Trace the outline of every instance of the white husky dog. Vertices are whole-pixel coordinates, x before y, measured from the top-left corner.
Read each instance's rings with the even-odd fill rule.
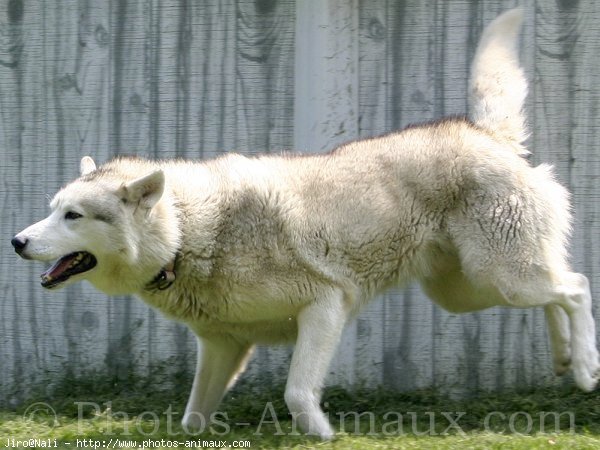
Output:
[[[417,279],[432,300],[452,312],[467,312],[499,305],[517,307],[545,306],[557,375],[572,367],[577,385],[588,392],[596,386],[600,371],[588,279],[570,270],[566,248],[570,225],[569,193],[556,181],[549,166],[532,167],[524,158],[525,121],[522,109],[528,86],[517,58],[517,41],[523,12],[514,9],[498,17],[484,32],[472,66],[469,96],[471,113],[469,119],[446,119],[375,138],[348,143],[327,154],[308,156],[273,155],[251,158],[232,154],[207,162],[160,161],[120,157],[98,168],[89,156],[81,160],[81,176],[54,196],[50,216],[18,233],[11,242],[20,256],[29,260],[59,260],[42,275],[42,286],[53,289],[84,279],[108,294],[135,294],[171,318],[186,323],[199,339],[199,356],[194,382],[183,420],[185,427],[198,427],[217,409],[223,396],[245,366],[255,343],[296,341],[285,392],[286,404],[304,431],[328,439],[335,433],[319,405],[324,379],[346,322],[369,300],[391,286]]]

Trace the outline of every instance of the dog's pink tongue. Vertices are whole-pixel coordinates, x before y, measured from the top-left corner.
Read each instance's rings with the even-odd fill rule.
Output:
[[[72,261],[75,257],[75,255],[71,256],[64,257],[59,260],[40,276],[44,278],[55,278],[61,275],[70,265]]]

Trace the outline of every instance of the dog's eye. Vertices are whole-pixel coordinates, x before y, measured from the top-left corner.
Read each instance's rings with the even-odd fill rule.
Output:
[[[66,213],[64,217],[67,220],[74,220],[84,217],[80,214],[72,211],[70,211]]]

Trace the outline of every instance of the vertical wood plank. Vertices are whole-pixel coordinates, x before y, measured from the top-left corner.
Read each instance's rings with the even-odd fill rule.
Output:
[[[251,153],[267,152],[271,150],[279,151],[290,148],[292,141],[294,93],[294,43],[295,3],[290,0],[267,0],[253,1],[245,0],[237,3],[236,16],[236,89],[237,135],[236,150]]]
[[[315,152],[329,150],[342,143],[355,139],[358,134],[358,110],[357,57],[358,17],[357,0],[329,0],[325,1],[297,0],[296,22],[295,109],[294,149],[302,151]]]
[[[153,74],[156,69],[155,59],[156,47],[154,30],[152,26],[156,16],[151,0],[142,0],[130,2],[111,2],[111,24],[110,33],[112,50],[111,55],[111,102],[112,106],[110,130],[111,144],[106,154],[98,155],[98,159],[117,153],[151,155],[156,151],[156,82]]]
[[[202,6],[194,5],[193,48],[190,58],[190,63],[198,77],[190,83],[190,88],[199,94],[197,101],[192,100],[193,124],[199,131],[199,155],[206,158],[215,156],[225,151],[232,151],[236,149],[237,131],[236,92],[236,42],[236,2],[232,0],[220,2],[203,2]]]
[[[388,0],[380,0],[376,1],[360,0],[359,5],[359,34],[358,38],[359,52],[359,73],[358,77],[359,105],[359,137],[370,137],[383,133],[390,128],[387,122],[388,102],[388,54],[390,43],[388,19]]]
[[[600,156],[598,151],[600,140],[600,125],[598,118],[600,101],[599,78],[597,67],[600,56],[598,21],[600,17],[600,12],[595,2],[587,0],[577,4],[563,3],[558,11],[541,10],[569,18],[555,39],[564,38],[564,50],[560,53],[552,53],[546,56],[553,56],[551,64],[563,66],[568,77],[563,89],[568,90],[568,110],[558,110],[557,114],[568,140],[565,144],[569,145],[569,155],[568,176],[574,206],[573,263],[575,270],[582,271],[590,280],[594,304],[595,318],[600,312],[600,252],[595,242],[599,231],[600,205],[599,199],[598,180],[600,176]]]
[[[245,0],[236,2],[233,16],[236,20],[231,26],[229,45],[234,44],[228,55],[233,59],[226,64],[233,64],[233,68],[222,66],[225,76],[235,76],[229,88],[233,94],[231,101],[216,120],[231,122],[230,128],[226,123],[217,123],[218,134],[216,139],[226,142],[217,142],[221,147],[216,149],[220,152],[231,150],[252,154],[291,149],[292,142],[294,91],[293,87],[294,77],[295,2],[289,0],[279,1],[268,0],[254,1]],[[246,375],[247,379],[275,381],[281,379],[281,374],[287,372],[291,356],[289,348],[284,346],[274,347],[260,346],[250,362]],[[206,93],[216,99],[218,95]],[[215,78],[216,85],[222,82]]]
[[[587,214],[596,209],[595,193],[597,188],[588,189],[598,167],[597,152],[591,144],[598,137],[597,128],[589,114],[593,114],[597,88],[589,83],[594,81],[596,71],[590,67],[598,46],[598,33],[591,21],[599,14],[597,3],[591,2],[565,2],[551,3],[535,1],[534,85],[530,95],[533,108],[531,145],[533,150],[532,159],[536,162],[549,162],[555,166],[558,179],[571,190],[574,209],[574,230],[571,246],[573,267],[590,277],[593,298],[598,299],[600,292],[597,275],[590,257],[596,253],[591,235],[596,232],[598,225],[597,216]],[[598,311],[598,305],[596,300],[594,309]]]
[[[433,5],[426,2],[409,1],[405,2],[388,2],[387,11],[388,30],[387,73],[387,113],[386,127],[390,130],[399,129],[411,123],[417,123],[433,119],[440,112],[435,110],[434,68],[431,64],[432,43],[435,39],[432,9]],[[391,383],[394,388],[402,390],[421,388],[438,384],[436,366],[437,362],[436,347],[432,340],[436,338],[435,323],[431,320],[438,312],[435,306],[422,295],[418,287],[412,286],[385,296],[386,310],[384,325],[384,384]]]
[[[330,0],[324,1],[298,0],[296,7],[296,18],[295,107],[294,149],[303,151],[318,152],[329,150],[342,143],[358,137],[358,0]],[[355,360],[353,351],[341,351],[355,348],[357,336],[357,321],[352,321],[346,329],[331,368],[332,376],[328,381],[333,383],[352,384],[355,378]]]
[[[357,85],[358,137],[368,137],[383,133],[387,128],[387,53],[388,49],[387,28],[387,0],[377,1],[358,1],[358,44]],[[377,299],[368,305],[357,318],[356,335],[356,342],[354,346],[355,370],[355,382],[367,386],[381,385],[383,381],[384,347],[384,328],[381,322],[385,314],[385,300]]]
[[[574,99],[575,105],[574,118],[576,126],[573,138],[575,164],[577,184],[573,183],[575,190],[573,199],[576,206],[576,216],[575,267],[585,273],[590,280],[594,301],[593,305],[594,317],[598,319],[600,315],[600,250],[596,244],[597,238],[600,232],[600,193],[598,189],[598,181],[600,177],[600,159],[598,153],[600,146],[600,132],[598,118],[600,114],[600,95],[597,63],[600,59],[597,24],[600,19],[600,13],[592,2],[583,2],[582,11],[593,11],[590,15],[582,12],[581,44],[577,48],[578,64],[575,77],[575,92]],[[597,319],[597,336],[600,336],[600,326]]]
[[[2,186],[2,212],[0,226],[3,231],[13,229],[30,219],[35,203],[29,208],[23,208],[23,204],[31,199],[36,191],[42,192],[39,181],[42,173],[38,171],[39,178],[32,183],[31,192],[23,191],[22,186],[29,178],[28,174],[40,168],[30,166],[24,146],[23,133],[32,134],[33,124],[29,124],[29,130],[23,130],[23,117],[32,111],[26,107],[25,81],[28,67],[24,63],[25,51],[41,53],[35,44],[36,36],[31,42],[26,34],[30,24],[34,25],[43,23],[41,17],[25,17],[25,4],[14,2],[10,4],[4,3],[0,8],[0,31],[5,38],[0,43],[0,139],[2,163],[0,167],[0,174]],[[32,268],[15,267],[10,252],[4,250],[0,255],[0,283],[7,298],[2,300],[0,308],[4,322],[0,327],[1,332],[0,345],[0,356],[3,362],[3,375],[0,379],[0,388],[7,404],[15,406],[23,395],[23,390],[13,382],[18,378],[26,383],[34,381],[31,373],[27,370],[28,362],[23,356],[27,352],[33,370],[38,370],[45,365],[38,352],[34,352],[32,342],[36,339],[26,322],[30,312],[28,307],[34,294],[26,278],[33,276]],[[37,80],[41,77],[38,71]]]

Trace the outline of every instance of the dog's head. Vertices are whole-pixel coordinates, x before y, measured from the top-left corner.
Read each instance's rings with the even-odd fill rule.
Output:
[[[143,242],[148,233],[161,233],[153,224],[153,216],[160,215],[161,208],[157,206],[163,194],[165,181],[163,171],[155,169],[138,178],[125,177],[127,181],[110,166],[97,169],[92,158],[84,157],[80,163],[81,177],[60,190],[50,203],[51,213],[47,218],[30,226],[16,235],[11,242],[17,253],[25,259],[44,261],[56,261],[41,275],[43,288],[56,289],[86,278],[99,289],[110,294],[135,292],[166,262],[158,254],[158,250]]]

